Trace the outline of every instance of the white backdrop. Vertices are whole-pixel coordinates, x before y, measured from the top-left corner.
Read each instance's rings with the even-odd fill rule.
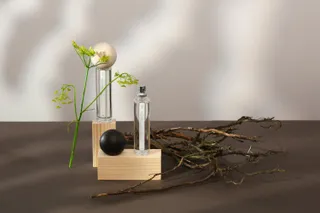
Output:
[[[320,71],[319,37],[320,39],[319,11],[320,1],[282,0],[119,0],[97,0],[93,1],[83,0],[54,1],[36,0],[0,0],[0,121],[68,121],[73,119],[72,104],[58,111],[51,101],[54,91],[64,83],[74,83],[81,92],[84,78],[84,70],[71,45],[72,40],[87,46],[103,41],[113,44],[118,53],[118,59],[115,65],[116,70],[129,72],[137,77],[141,83],[146,85],[152,102],[152,120],[232,120],[244,115],[259,117],[274,117],[285,120],[320,119],[319,83]],[[114,117],[118,120],[133,120],[132,109],[136,87],[122,88],[113,84],[113,101]],[[94,75],[91,71],[86,103],[94,97]],[[94,111],[86,114],[84,120],[94,119]]]

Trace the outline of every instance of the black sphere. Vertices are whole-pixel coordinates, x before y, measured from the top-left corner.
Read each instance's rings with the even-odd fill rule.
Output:
[[[100,147],[103,152],[108,155],[115,156],[121,154],[125,147],[127,141],[122,133],[114,129],[111,129],[106,131],[101,135],[100,140]]]

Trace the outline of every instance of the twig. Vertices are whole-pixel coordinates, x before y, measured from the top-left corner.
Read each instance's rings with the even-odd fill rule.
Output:
[[[203,128],[185,127],[175,127],[173,128],[165,129],[157,131],[156,134],[158,134],[163,133],[161,134],[166,134],[169,132],[180,130],[191,131],[203,133],[211,133],[221,135],[232,138],[238,139],[242,139],[251,141],[255,141],[254,142],[258,140],[258,137],[256,136],[247,136],[238,134],[228,133],[224,131],[214,128],[207,129]]]
[[[192,127],[177,127],[157,130],[151,128],[151,147],[161,149],[162,153],[167,155],[177,161],[177,165],[171,169],[162,173],[158,173],[153,175],[148,179],[137,184],[118,191],[112,192],[100,193],[91,197],[95,198],[113,195],[146,193],[153,192],[163,191],[183,186],[191,185],[204,182],[214,176],[219,176],[225,179],[227,183],[232,183],[239,186],[247,176],[253,176],[261,174],[270,174],[285,171],[278,168],[269,170],[246,173],[240,170],[240,167],[248,163],[257,163],[259,158],[266,157],[277,154],[282,153],[282,151],[273,150],[269,150],[262,152],[253,151],[252,146],[245,151],[237,149],[235,146],[227,145],[223,143],[228,138],[243,142],[258,142],[258,136],[248,136],[241,134],[237,134],[233,131],[239,129],[236,127],[246,122],[259,123],[261,127],[266,128],[262,123],[271,123],[268,128],[272,127],[274,123],[279,123],[281,128],[281,122],[272,120],[274,118],[255,119],[244,116],[239,119],[226,125],[215,127],[196,128]],[[139,187],[146,184],[152,180],[157,176],[166,174],[176,170],[178,167],[184,167],[196,171],[209,170],[209,174],[204,178],[198,180],[179,183],[169,186],[164,186],[160,188],[139,189]],[[225,157],[235,155],[246,157],[242,162],[232,164],[228,162],[221,164],[222,161],[226,161]],[[231,171],[240,172],[243,176],[240,181],[229,180],[228,176]],[[125,136],[129,143],[133,144],[133,133],[127,132]],[[189,133],[193,133],[196,135],[185,134],[185,132]]]
[[[274,120],[274,117],[268,118],[255,119],[251,117],[247,116],[242,116],[242,117],[237,120],[237,121],[229,123],[229,124],[216,127],[218,129],[223,129],[230,128],[235,126],[240,125],[246,122],[259,123],[272,123],[268,126],[264,126],[260,125],[261,127],[266,128],[271,128],[277,125],[273,124],[276,123],[278,124],[278,128],[282,127],[282,125],[280,121],[276,120]]]
[[[125,191],[121,191],[106,193],[102,193],[95,195],[94,195],[90,198],[96,198],[110,196],[115,195],[128,194],[132,193],[133,194],[152,193],[154,192],[165,191],[176,188],[184,186],[193,185],[197,184],[202,183],[208,180],[215,175],[215,171],[211,171],[207,176],[199,180],[186,182],[178,184],[165,187],[149,189],[135,190]]]

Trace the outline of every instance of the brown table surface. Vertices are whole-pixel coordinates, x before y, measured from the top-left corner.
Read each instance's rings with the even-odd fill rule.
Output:
[[[125,212],[171,212],[176,213],[183,212],[198,213],[221,212],[225,213],[244,212],[320,212],[320,122],[314,121],[285,121],[281,129],[277,131],[258,128],[247,125],[240,128],[241,133],[263,136],[263,143],[275,148],[285,148],[289,153],[285,155],[271,157],[260,164],[257,168],[272,168],[278,165],[288,171],[277,175],[259,176],[248,179],[240,186],[236,186],[219,181],[185,188],[180,188],[160,193],[118,196],[100,199],[90,199],[91,194],[119,189],[135,182],[131,181],[97,181],[96,169],[92,167],[91,140],[91,122],[82,122],[74,165],[74,168],[70,170],[67,165],[72,137],[72,133],[66,133],[66,123],[30,123],[26,122],[12,123],[0,123],[0,213],[12,213],[21,212],[40,213]],[[175,126],[197,126],[218,125],[222,122],[152,122],[153,128],[159,128]],[[117,128],[121,131],[132,131],[132,122],[117,122]],[[167,166],[168,159],[164,159],[163,167]],[[153,186],[160,183],[152,182]]]

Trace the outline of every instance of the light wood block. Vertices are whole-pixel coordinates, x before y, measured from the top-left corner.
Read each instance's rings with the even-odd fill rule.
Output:
[[[105,122],[93,121],[92,124],[92,147],[93,167],[97,167],[97,160],[98,152],[100,149],[100,143],[99,141],[102,134],[106,131],[110,129],[116,129],[116,120],[111,120],[113,121]]]
[[[161,173],[161,149],[151,149],[149,154],[145,156],[139,156],[135,154],[133,149],[125,149],[120,155],[116,156],[109,156],[105,154],[102,150],[99,150],[98,155],[98,165],[97,172],[98,180],[146,180],[150,178],[157,173]],[[154,180],[161,180],[161,175],[154,177],[153,181]]]

